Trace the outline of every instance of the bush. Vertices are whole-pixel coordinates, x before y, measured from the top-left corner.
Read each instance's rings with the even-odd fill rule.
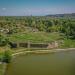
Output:
[[[11,54],[9,50],[7,51],[5,51],[2,59],[2,62],[9,63],[11,62]]]
[[[9,40],[5,37],[1,35],[0,36],[0,46],[4,46],[7,45],[8,41]]]

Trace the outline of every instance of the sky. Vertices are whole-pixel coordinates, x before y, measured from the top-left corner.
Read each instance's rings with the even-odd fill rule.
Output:
[[[37,16],[41,16],[51,14],[56,14],[71,13],[75,13],[75,0],[0,0],[0,16],[31,16],[29,15]]]

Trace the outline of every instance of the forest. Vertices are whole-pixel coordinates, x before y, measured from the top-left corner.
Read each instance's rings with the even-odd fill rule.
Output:
[[[25,41],[23,40],[28,41],[26,40],[37,41],[35,40],[43,42],[46,40],[46,41],[55,40],[61,39],[63,40],[67,39],[65,40],[69,41],[69,39],[72,44],[72,41],[75,47],[74,40],[75,42],[75,18],[73,17],[57,17],[51,16],[53,17],[49,16],[1,16],[0,19],[0,45],[5,44],[9,41],[15,41],[14,39],[15,37],[17,41],[21,41],[19,40]]]

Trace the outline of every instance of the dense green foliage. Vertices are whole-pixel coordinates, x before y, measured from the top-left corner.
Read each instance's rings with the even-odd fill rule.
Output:
[[[70,40],[68,39],[73,40],[75,39],[75,18],[69,17],[70,18],[66,17],[65,18],[63,17],[64,18],[58,17],[57,18],[53,17],[54,18],[47,16],[39,16],[39,17],[37,16],[33,17],[35,16],[23,17],[19,17],[21,16],[16,17],[12,17],[8,16],[10,17],[0,17],[0,32],[3,36],[4,35],[9,38],[10,41],[21,41],[19,40],[23,41],[27,41],[30,40],[34,42],[35,40],[35,42],[40,41],[40,42],[56,40],[61,39],[65,40],[64,39]],[[7,42],[7,40],[8,39],[3,39],[2,36],[0,36],[0,43],[2,42],[3,44],[3,40],[4,40]]]
[[[4,46],[7,45],[8,41],[7,37],[3,35],[0,35],[0,46]]]
[[[57,18],[43,17],[0,17],[0,31],[3,32],[7,33],[8,34],[16,33],[21,32],[25,32],[28,27],[31,27],[32,29],[32,31],[37,31],[38,29],[38,31],[53,32],[59,32],[63,33],[68,37],[66,38],[70,38],[74,39],[75,37],[75,19],[65,18],[67,19],[63,18]]]

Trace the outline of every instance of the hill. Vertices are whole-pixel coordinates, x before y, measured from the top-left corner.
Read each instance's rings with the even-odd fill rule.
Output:
[[[47,15],[45,16],[54,17],[66,17],[75,18],[75,13],[70,13],[72,14],[57,14],[51,15]]]

